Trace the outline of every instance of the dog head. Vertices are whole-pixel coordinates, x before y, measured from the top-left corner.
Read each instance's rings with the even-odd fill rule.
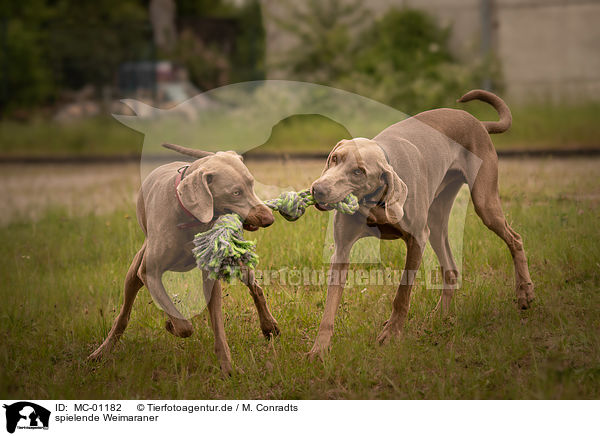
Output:
[[[338,143],[331,152],[328,157],[325,168],[320,178],[313,182],[311,189],[318,208],[325,210],[331,208],[331,205],[344,199],[348,194],[352,193],[364,204],[383,204],[387,220],[391,223],[396,223],[400,221],[404,214],[403,208],[408,192],[406,184],[402,181],[388,162],[385,154],[375,141],[364,138],[356,138],[351,140],[343,140]]]
[[[223,214],[234,213],[242,217],[245,230],[257,231],[259,227],[267,227],[275,221],[272,212],[257,196],[254,190],[254,178],[243,162],[242,157],[233,151],[227,151],[208,154],[191,164],[185,176],[177,188],[179,196],[184,207],[188,210],[200,221],[206,223]],[[197,157],[201,154],[192,154]]]

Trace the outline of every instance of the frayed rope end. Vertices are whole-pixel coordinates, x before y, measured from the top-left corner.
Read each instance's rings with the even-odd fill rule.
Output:
[[[216,220],[212,228],[205,232],[199,233],[193,239],[195,247],[192,251],[198,267],[209,272],[209,277],[213,279],[221,279],[229,281],[234,278],[242,279],[242,268],[254,269],[258,262],[258,256],[255,251],[256,242],[243,240],[243,225],[240,217],[235,214],[228,214],[220,217]]]

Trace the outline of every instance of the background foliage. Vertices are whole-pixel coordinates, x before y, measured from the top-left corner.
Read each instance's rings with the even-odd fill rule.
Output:
[[[247,2],[243,7],[236,7],[222,1],[195,1],[185,0],[177,2],[177,20],[190,19],[221,19],[230,23],[235,33],[233,49],[223,55],[218,44],[204,43],[188,30],[182,32],[176,48],[168,53],[158,51],[153,45],[147,0],[101,0],[93,2],[80,2],[73,0],[34,0],[30,2],[8,0],[0,4],[0,114],[10,114],[19,109],[26,110],[58,102],[70,92],[91,84],[98,99],[104,86],[115,86],[116,72],[121,63],[128,61],[167,59],[186,66],[193,84],[204,90],[223,85],[223,76],[229,82],[264,78],[264,34],[258,1]]]
[[[496,63],[491,59],[476,61],[470,63],[460,62],[451,52],[449,46],[450,27],[440,27],[433,17],[422,11],[413,9],[391,9],[379,19],[366,26],[360,24],[364,19],[364,10],[359,2],[350,3],[339,0],[318,1],[311,0],[301,5],[289,5],[292,12],[287,19],[276,19],[279,26],[296,37],[297,43],[280,65],[288,67],[290,74],[298,78],[338,87],[371,97],[409,113],[450,104],[466,90],[481,86],[484,77],[495,77],[494,82],[499,83],[499,75]]]

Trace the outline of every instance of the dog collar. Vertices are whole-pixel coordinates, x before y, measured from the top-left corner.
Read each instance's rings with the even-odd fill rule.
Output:
[[[183,204],[180,197],[177,189],[179,185],[185,176],[186,172],[190,165],[186,165],[177,169],[177,175],[175,179],[175,195],[178,202],[180,206],[186,214],[193,218],[193,221],[182,223],[177,224],[178,229],[184,229],[196,227],[202,224]]]

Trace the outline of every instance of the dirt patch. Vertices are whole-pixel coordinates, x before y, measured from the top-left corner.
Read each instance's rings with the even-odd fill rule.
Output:
[[[139,165],[133,164],[103,165],[72,165],[3,165],[0,174],[0,200],[3,206],[0,213],[0,226],[19,220],[36,220],[49,208],[61,208],[71,215],[95,214],[108,213],[126,205],[134,205],[140,181]]]
[[[135,163],[105,164],[60,164],[46,165],[6,164],[0,166],[0,200],[3,206],[0,213],[0,226],[19,220],[37,220],[48,208],[57,207],[72,215],[109,213],[120,208],[134,208],[140,181],[139,165]],[[499,161],[499,181],[503,198],[518,201],[525,196],[532,200],[539,199],[566,198],[578,201],[597,203],[600,196],[600,157],[562,159],[548,158],[515,160],[509,159]],[[255,177],[257,194],[264,199],[273,198],[284,189],[306,189],[322,172],[324,163],[322,159],[302,160],[287,159],[260,161],[249,159],[247,165]]]

